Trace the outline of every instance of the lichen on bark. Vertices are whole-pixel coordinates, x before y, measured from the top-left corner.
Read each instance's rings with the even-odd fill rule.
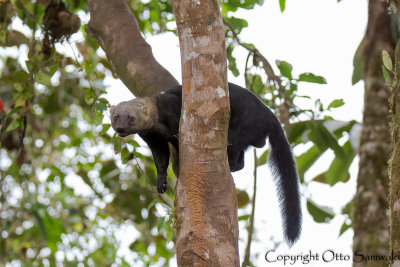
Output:
[[[390,255],[398,255],[400,252],[400,42],[398,42],[396,47],[395,56],[395,74],[392,89],[392,96],[390,101],[391,121],[391,134],[393,146],[393,151],[389,166],[390,188],[390,195],[389,199],[390,205]],[[391,266],[400,266],[400,260],[391,261]]]

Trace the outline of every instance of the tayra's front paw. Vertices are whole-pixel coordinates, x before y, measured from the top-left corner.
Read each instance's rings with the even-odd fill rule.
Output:
[[[157,182],[157,189],[159,193],[164,193],[166,190],[167,186],[167,182],[166,177],[160,178],[162,177],[158,177]]]

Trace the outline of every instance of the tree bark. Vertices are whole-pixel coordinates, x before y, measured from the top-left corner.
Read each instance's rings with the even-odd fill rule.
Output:
[[[144,40],[139,29],[136,19],[132,13],[124,0],[88,0],[88,4],[91,17],[88,26],[85,28],[86,32],[98,42],[106,53],[108,60],[115,70],[121,80],[135,96],[139,97],[151,95],[160,92],[178,85],[176,79],[163,67],[156,61],[152,53],[150,45]]]
[[[235,188],[229,168],[227,154],[227,133],[230,111],[227,80],[226,54],[224,29],[217,1],[209,0],[186,1],[176,0],[174,4],[174,9],[179,35],[181,54],[183,85],[182,94],[182,113],[179,132],[180,174],[176,186],[177,239],[176,240],[178,266],[239,266],[238,244],[237,203]]]
[[[390,220],[390,255],[398,255],[400,250],[400,41],[397,44],[395,55],[395,74],[394,83],[392,89],[392,96],[390,104],[391,110],[391,132],[393,147],[394,148],[390,162],[389,170],[390,184],[390,212],[391,216]],[[391,266],[400,266],[400,260],[395,260],[397,261],[391,262]]]
[[[387,164],[391,151],[391,147],[389,131],[389,109],[388,102],[390,95],[390,91],[382,75],[382,50],[387,50],[392,56],[394,48],[394,44],[390,27],[390,17],[387,3],[379,0],[369,0],[369,7],[368,22],[363,55],[365,66],[363,77],[365,85],[363,122],[363,129],[361,135],[359,157],[360,155],[359,170],[357,182],[357,190],[354,202],[354,217],[353,221],[354,235],[353,251],[365,255],[387,255],[389,240],[389,219],[387,211],[388,181]],[[354,263],[354,266],[388,266],[386,261],[363,261]]]

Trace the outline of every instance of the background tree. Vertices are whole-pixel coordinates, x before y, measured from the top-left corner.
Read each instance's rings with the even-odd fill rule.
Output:
[[[400,172],[400,168],[399,164],[400,160],[400,145],[399,141],[400,127],[400,113],[399,109],[400,99],[399,85],[400,65],[399,59],[400,53],[399,43],[397,43],[395,53],[394,80],[392,86],[392,96],[390,102],[391,106],[391,132],[393,147],[393,153],[391,157],[389,167],[390,189],[390,199],[389,197],[390,205],[390,255],[395,255],[400,249],[399,235],[400,227],[400,215],[398,206],[399,204]],[[391,266],[394,266],[400,262],[398,261],[391,262]],[[391,63],[388,67],[390,71],[392,68]]]
[[[391,131],[392,142],[393,148],[393,152],[389,162],[389,168],[388,170],[390,182],[389,204],[390,210],[390,244],[389,255],[396,255],[400,249],[400,244],[399,240],[400,232],[400,215],[398,205],[399,205],[400,173],[400,149],[399,145],[400,123],[400,113],[399,109],[400,105],[400,89],[399,91],[400,63],[400,48],[398,38],[394,55],[394,66],[392,62],[392,59],[387,51],[382,51],[383,71],[386,81],[391,87],[392,94],[390,99]],[[392,8],[388,12],[392,12],[391,21],[395,25],[400,21],[399,14],[399,1],[388,1],[392,4]],[[395,266],[399,264],[399,260],[392,260],[389,266]],[[391,76],[394,79],[391,81]]]
[[[389,126],[389,108],[388,103],[390,96],[390,90],[384,79],[382,71],[382,50],[386,50],[391,55],[394,51],[394,42],[391,30],[391,21],[387,3],[376,0],[369,0],[369,6],[368,23],[365,37],[360,46],[360,53],[363,63],[363,78],[365,85],[363,124],[361,135],[359,156],[360,156],[357,190],[354,202],[354,216],[353,220],[354,236],[353,250],[364,255],[387,255],[389,240],[389,219],[387,215],[387,197],[389,192],[388,187],[389,183],[387,170],[391,149]],[[367,262],[354,263],[354,266],[387,266],[385,261],[369,261]]]

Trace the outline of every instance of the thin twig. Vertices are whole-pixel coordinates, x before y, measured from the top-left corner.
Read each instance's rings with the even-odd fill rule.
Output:
[[[262,62],[263,68],[266,74],[269,81],[273,82],[278,89],[279,96],[283,101],[279,109],[281,115],[279,117],[284,126],[287,131],[290,127],[289,116],[290,118],[289,111],[290,102],[285,89],[285,86],[283,86],[282,81],[279,76],[276,75],[271,65],[267,59],[259,52],[257,48],[241,42],[232,25],[227,21],[223,20],[225,26],[227,26],[231,32],[234,40],[241,46],[250,52],[249,55],[252,54],[255,62]]]
[[[251,205],[252,203],[252,207],[248,229],[248,237],[247,244],[245,252],[244,260],[243,261],[242,266],[245,267],[250,265],[250,250],[254,228],[255,208],[257,185],[257,172],[258,164],[256,152],[256,151],[255,147],[253,150],[254,154],[254,170],[253,174],[254,178],[253,185],[253,195]]]

